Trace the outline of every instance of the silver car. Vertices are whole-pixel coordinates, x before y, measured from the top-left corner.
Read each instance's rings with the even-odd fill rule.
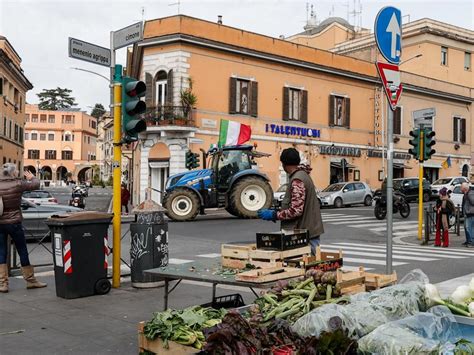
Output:
[[[355,204],[363,204],[366,206],[370,206],[372,202],[373,194],[369,186],[363,182],[346,182],[344,183],[338,183],[332,184],[327,187],[318,194],[323,207],[324,206],[333,206],[338,208]]]
[[[281,207],[282,202],[285,194],[288,187],[288,184],[282,184],[274,193],[274,205],[277,207]],[[318,195],[318,199],[320,203],[320,206],[322,206],[320,199]],[[316,193],[318,194],[318,192],[316,189]]]

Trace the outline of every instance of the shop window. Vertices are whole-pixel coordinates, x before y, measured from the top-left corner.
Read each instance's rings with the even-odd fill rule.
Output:
[[[40,114],[40,123],[46,123],[47,121],[47,115],[45,114]]]
[[[73,160],[73,152],[71,151],[62,151],[62,159],[65,160]]]
[[[50,160],[55,160],[56,158],[56,150],[46,150],[45,153],[45,159]]]
[[[453,141],[459,143],[466,143],[466,120],[465,118],[457,117],[453,117]]]
[[[55,115],[49,115],[48,118],[48,123],[53,123],[54,125],[55,121]]]
[[[306,90],[284,87],[283,90],[283,120],[292,120],[299,121],[303,123],[307,123],[307,111],[308,101],[307,97],[308,95]]]
[[[334,95],[330,95],[329,100],[329,126],[345,127],[348,128],[350,127],[350,98],[341,96]]]
[[[256,81],[252,81],[243,79],[234,78],[230,78],[229,110],[229,113],[234,114],[250,115],[256,117],[258,116],[258,84]]]
[[[443,46],[441,46],[441,65],[447,66],[448,64],[448,48]]]
[[[397,107],[395,111],[394,112],[393,134],[397,135],[401,135],[402,133],[402,107]]]
[[[472,70],[471,69],[471,53],[467,52],[465,52],[464,59],[464,69],[468,71]]]
[[[28,159],[39,159],[40,157],[40,151],[38,150],[28,150]]]
[[[360,181],[360,170],[354,170],[354,181]],[[362,186],[363,188],[363,185]]]

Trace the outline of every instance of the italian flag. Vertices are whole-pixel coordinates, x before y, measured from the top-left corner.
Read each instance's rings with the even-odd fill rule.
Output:
[[[241,124],[240,123],[227,120],[221,120],[220,127],[220,131],[218,145],[220,147],[232,145],[240,145],[250,140],[251,136],[251,128],[249,125]]]

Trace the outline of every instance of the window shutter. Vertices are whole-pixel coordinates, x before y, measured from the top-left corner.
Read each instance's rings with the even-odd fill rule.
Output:
[[[466,143],[466,119],[459,119],[461,125],[460,134],[460,142],[462,143]]]
[[[306,90],[302,90],[301,93],[302,96],[301,101],[301,111],[300,109],[301,114],[300,121],[303,123],[307,123],[308,121],[308,93]]]
[[[335,96],[333,95],[329,95],[329,103],[328,108],[329,106],[329,111],[328,122],[330,127],[334,126],[334,122],[335,106]]]
[[[455,117],[453,119],[453,141],[456,142],[458,141],[458,119],[459,118]]]
[[[174,98],[173,81],[173,70],[171,69],[168,73],[167,80],[166,99],[167,106],[168,105],[173,106],[174,102]]]
[[[283,87],[283,120],[289,120],[289,95],[290,89],[287,87]]]
[[[146,86],[145,101],[147,108],[151,108],[153,105],[153,76],[149,73],[145,73],[145,82]]]
[[[350,128],[350,98],[345,98],[345,115],[346,113],[345,127]]]
[[[229,100],[229,113],[233,114],[236,113],[236,91],[237,79],[231,77],[230,80]]]
[[[256,117],[258,116],[258,82],[254,81],[253,80],[250,84],[251,95],[250,112],[251,116]]]

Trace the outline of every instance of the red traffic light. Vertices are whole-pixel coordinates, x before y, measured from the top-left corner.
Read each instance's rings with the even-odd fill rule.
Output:
[[[140,97],[144,95],[146,91],[146,84],[142,81],[132,81],[125,84],[125,92],[128,96],[133,97]]]

